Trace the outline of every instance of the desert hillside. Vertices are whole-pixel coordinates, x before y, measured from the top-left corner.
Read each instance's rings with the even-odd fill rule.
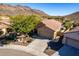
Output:
[[[34,14],[42,16],[46,16],[48,15],[44,12],[40,10],[34,9],[31,8],[27,6],[23,6],[19,5],[14,6],[6,4],[0,4],[0,15],[19,15],[17,14],[25,15],[30,15]]]
[[[76,12],[65,16],[65,19],[73,20],[74,21],[79,22],[79,12]]]

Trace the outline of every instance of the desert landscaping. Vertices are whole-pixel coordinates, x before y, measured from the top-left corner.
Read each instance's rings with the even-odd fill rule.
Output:
[[[30,8],[32,7],[17,5],[13,6],[14,5],[4,4],[0,4],[0,56],[71,56],[76,55],[74,56],[79,56],[79,12],[77,12],[64,16],[51,16],[40,10],[34,9]],[[72,52],[69,52],[70,51]]]

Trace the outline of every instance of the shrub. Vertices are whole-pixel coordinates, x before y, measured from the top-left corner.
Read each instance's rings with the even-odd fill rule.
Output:
[[[14,31],[22,33],[28,33],[32,31],[38,24],[39,23],[40,23],[41,18],[38,16],[34,15],[26,16],[22,15],[19,15],[11,17],[12,21],[12,24],[11,25],[14,30]]]

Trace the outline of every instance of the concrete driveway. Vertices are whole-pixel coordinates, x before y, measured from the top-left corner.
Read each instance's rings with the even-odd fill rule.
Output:
[[[35,39],[37,40],[35,40],[27,46],[27,49],[31,50],[29,49],[34,50],[41,52],[43,52],[47,47],[47,41],[41,40]]]
[[[44,51],[47,47],[47,41],[46,40],[42,40],[36,39],[26,47],[26,50],[30,53],[36,55],[43,56],[47,55],[44,53]]]
[[[0,47],[0,55],[20,55],[18,56],[23,55],[28,55],[33,56],[31,55],[42,56],[49,56],[45,54],[44,51],[47,47],[47,41],[45,40],[34,39],[36,40],[32,41],[32,43],[31,43],[27,46],[15,45],[11,44],[9,45],[5,45],[2,47]],[[9,50],[6,49],[11,49]],[[3,50],[3,48],[4,48],[4,49]]]
[[[12,49],[0,49],[0,56],[34,56],[31,54],[27,53],[23,51]]]

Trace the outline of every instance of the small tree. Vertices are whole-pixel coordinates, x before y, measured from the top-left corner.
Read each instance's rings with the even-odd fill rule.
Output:
[[[64,27],[67,29],[65,30],[70,29],[71,29],[72,25],[73,27],[73,22],[70,20],[66,20],[64,24]]]
[[[16,15],[18,16],[11,17],[12,21],[12,27],[14,30],[15,31],[21,33],[28,33],[32,31],[38,24],[39,23],[40,23],[41,18],[40,17],[35,15],[28,16],[20,15]]]

